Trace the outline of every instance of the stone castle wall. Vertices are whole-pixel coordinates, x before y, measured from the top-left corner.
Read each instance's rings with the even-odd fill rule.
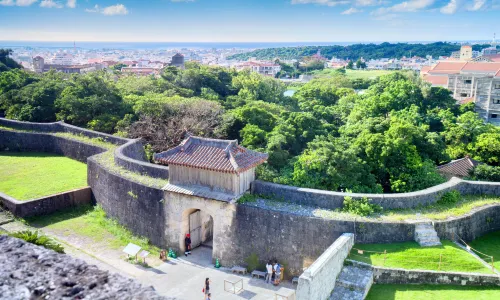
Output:
[[[146,175],[151,177],[158,178],[162,178],[166,179],[169,178],[169,168],[165,166],[154,164],[147,162],[146,157],[144,151],[143,145],[139,139],[135,140],[131,140],[116,149],[114,155],[114,159],[116,164],[124,168],[133,172]]]
[[[354,235],[349,233],[344,233],[308,268],[304,272],[299,278],[299,280],[296,292],[296,300],[322,299],[328,299],[335,286],[337,277],[343,268],[344,262],[354,244]]]
[[[160,188],[150,187],[136,182],[109,171],[98,163],[92,157],[88,159],[87,167],[88,175],[88,182],[92,190],[96,202],[101,205],[109,217],[113,218],[137,235],[146,237],[154,244],[161,247],[165,246],[165,233],[167,221],[163,207],[163,192]]]
[[[372,202],[381,206],[385,209],[397,209],[414,208],[420,206],[425,206],[433,204],[439,200],[443,194],[454,189],[465,195],[500,195],[500,183],[496,182],[485,182],[467,181],[457,178],[452,178],[451,180],[442,184],[419,191],[406,193],[380,194],[346,193],[304,188],[277,184],[258,180],[254,181],[252,185],[252,193],[264,196],[302,205],[325,208],[326,209],[337,209],[343,206],[344,197],[349,196],[358,199],[366,197],[372,200]]]
[[[16,216],[22,218],[43,215],[52,213],[59,210],[86,204],[92,204],[92,192],[89,186],[84,188],[69,191],[36,199],[24,201],[20,201],[0,192],[0,202],[2,205]]]
[[[224,226],[214,232],[214,258],[219,258],[224,266],[243,265],[251,254],[256,254],[261,262],[271,259],[277,259],[283,263],[288,274],[299,274],[310,265],[339,237],[346,232],[354,232],[356,243],[383,243],[413,241],[414,224],[398,222],[356,221],[335,220],[303,216],[294,213],[260,208],[243,204],[232,204],[228,214],[234,214]],[[102,205],[107,214],[129,229],[135,234],[147,237],[155,246],[179,248],[179,238],[168,238],[169,232],[169,214],[178,211],[173,203],[165,203],[169,200],[160,187],[151,187],[126,178],[99,164],[95,158],[89,157],[87,161],[88,167],[88,182],[92,189],[96,202]],[[105,150],[82,142],[43,133],[15,132],[0,130],[0,149],[8,148],[12,150],[56,152],[74,158],[82,160],[84,156],[91,156]],[[440,238],[449,238],[450,232],[457,232],[463,239],[470,240],[492,230],[500,230],[500,217],[498,205],[478,210],[472,214],[452,220],[434,222]],[[256,182],[254,192],[267,194],[293,202],[324,207],[344,197],[336,193],[275,185],[270,183]],[[443,187],[433,187],[441,191],[455,188],[464,193],[497,193],[498,183],[455,181]],[[141,160],[143,156],[142,147],[135,141],[128,140],[120,147],[123,155],[149,167],[154,165]],[[183,196],[175,201],[187,205],[185,201],[193,203],[208,201],[202,198]],[[379,195],[391,200],[402,195]],[[411,198],[406,197],[397,200],[409,202]],[[215,224],[217,214],[213,214]]]
[[[500,277],[495,274],[463,273],[459,272],[420,270],[413,270],[373,266],[365,263],[349,260],[347,262],[361,268],[373,270],[373,281],[377,284],[428,284],[474,286],[500,286]]]

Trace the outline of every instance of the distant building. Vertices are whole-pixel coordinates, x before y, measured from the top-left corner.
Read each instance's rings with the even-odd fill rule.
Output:
[[[461,52],[459,51],[453,51],[450,56],[450,58],[456,60],[460,60],[461,56]]]
[[[39,56],[37,56],[33,58],[33,66],[34,72],[39,73],[43,73],[44,71],[44,65],[45,65],[43,57]]]
[[[496,125],[500,125],[500,63],[490,62],[452,62],[446,61],[444,62],[439,62],[421,75],[424,80],[435,86],[445,87],[451,91],[454,98],[460,103],[475,102],[475,109],[485,121]]]
[[[123,67],[121,70],[122,73],[126,73],[138,75],[159,75],[161,72],[162,68],[154,67]]]
[[[55,70],[59,72],[71,74],[72,73],[85,73],[94,71],[102,69],[102,65],[98,64],[73,65],[46,64],[44,59],[40,56],[33,57],[33,68],[34,72],[38,73],[42,73],[47,72],[51,70]]]
[[[178,53],[173,56],[169,65],[172,66],[177,67],[181,69],[185,69],[185,60],[183,55],[179,53]]]
[[[249,61],[240,64],[235,67],[239,70],[248,69],[249,69],[262,75],[275,77],[281,70],[281,66],[278,64],[272,62],[258,61]]]
[[[473,46],[467,45],[462,45],[460,51],[460,60],[467,61],[472,59],[473,58],[472,47]]]

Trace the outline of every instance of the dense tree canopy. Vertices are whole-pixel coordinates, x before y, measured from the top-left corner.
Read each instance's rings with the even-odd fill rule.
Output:
[[[276,58],[283,59],[300,59],[314,55],[320,49],[321,55],[329,59],[333,57],[344,59],[348,59],[356,61],[360,58],[368,59],[397,58],[413,56],[425,57],[426,55],[430,55],[434,57],[445,56],[450,56],[451,52],[460,50],[460,45],[454,43],[438,42],[426,44],[420,44],[398,43],[392,44],[387,42],[379,44],[356,44],[345,46],[336,45],[328,46],[313,46],[291,47],[272,48],[260,49],[245,53],[237,54],[229,57],[229,59],[247,60],[251,57],[255,57],[258,59],[263,59],[272,60]],[[491,45],[473,45],[473,50],[479,51]]]
[[[298,87],[293,97],[283,96],[287,87],[278,80],[250,72],[188,63],[185,70],[168,66],[160,77],[117,76],[113,73],[99,72],[71,75],[53,72],[37,74],[15,69],[0,73],[0,112],[13,119],[38,122],[62,120],[72,124],[132,138],[142,138],[154,152],[163,151],[179,143],[187,131],[201,136],[239,140],[244,147],[269,153],[268,163],[258,168],[258,175],[260,179],[287,184],[338,191],[347,189],[357,192],[407,192],[429,187],[445,180],[436,171],[436,165],[468,155],[489,165],[477,169],[472,178],[498,178],[500,163],[500,129],[485,123],[474,111],[470,104],[458,106],[448,90],[429,86],[412,73],[397,72],[372,80],[362,81],[349,79],[341,72],[332,72]],[[365,86],[364,93],[356,93],[353,87]]]

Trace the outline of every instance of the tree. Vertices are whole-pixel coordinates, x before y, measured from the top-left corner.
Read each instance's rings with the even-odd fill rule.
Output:
[[[131,125],[128,129],[128,135],[132,138],[143,138],[147,143],[151,145],[154,152],[164,151],[177,145],[184,139],[186,131],[198,136],[211,137],[220,137],[217,132],[217,128],[223,121],[223,110],[220,104],[216,102],[197,98],[184,98],[179,96],[169,97],[161,95],[152,100],[147,96],[142,96],[139,103],[134,106],[135,113],[138,115],[138,120]]]
[[[56,115],[58,120],[62,120],[74,125],[87,127],[94,130],[110,133],[114,132],[116,124],[126,113],[131,111],[131,108],[123,102],[122,98],[114,85],[99,76],[100,74],[96,72],[81,76],[76,76],[62,92],[60,97],[55,102],[55,106],[58,111]]]
[[[22,67],[21,65],[16,62],[16,61],[9,57],[14,52],[10,49],[0,49],[0,73],[11,70],[12,69],[21,69]]]
[[[363,61],[360,60],[362,59],[358,59],[356,62],[356,68],[359,69],[366,69],[367,67],[365,62]]]
[[[346,69],[353,69],[354,68],[354,64],[352,60],[350,60],[346,66]]]

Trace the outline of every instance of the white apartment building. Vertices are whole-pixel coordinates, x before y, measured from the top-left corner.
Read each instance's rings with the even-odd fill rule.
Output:
[[[485,121],[496,125],[500,125],[500,63],[494,62],[440,62],[428,70],[421,72],[423,79],[429,82],[434,86],[439,86],[447,88],[452,92],[452,96],[460,103],[474,102],[476,110]]]
[[[236,66],[236,69],[240,70],[245,69],[250,69],[253,71],[265,76],[270,76],[275,77],[281,70],[281,65],[270,62],[256,61],[249,61],[243,63]]]

